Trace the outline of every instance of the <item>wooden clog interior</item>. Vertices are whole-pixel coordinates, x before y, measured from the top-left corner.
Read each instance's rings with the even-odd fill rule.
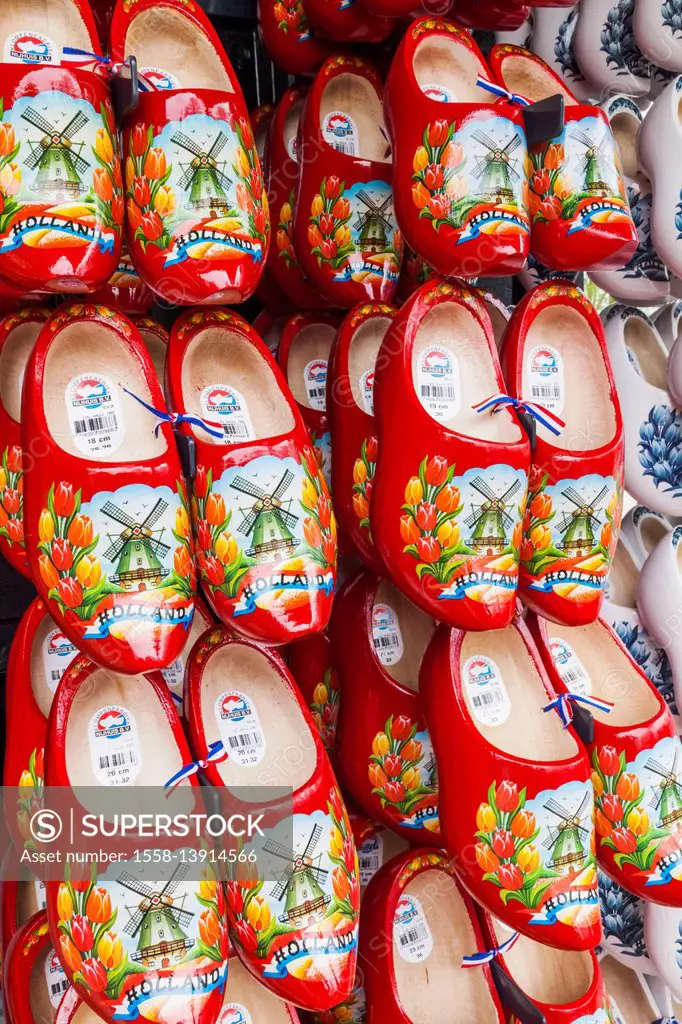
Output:
[[[139,68],[161,68],[172,74],[180,88],[195,89],[211,89],[234,92],[229,76],[213,43],[202,30],[180,11],[160,6],[144,10],[135,16],[129,26],[125,41],[125,55],[136,55]]]
[[[364,374],[370,371],[374,371],[378,353],[391,322],[388,317],[373,317],[359,326],[353,335],[348,352],[348,368],[349,380],[353,399],[360,409],[367,412],[362,395],[362,379]]]
[[[381,98],[370,81],[357,74],[340,74],[329,81],[323,91],[320,103],[320,122],[322,126],[328,114],[339,111],[349,115],[355,125],[357,136],[356,148],[353,156],[360,159],[384,162],[390,161],[390,150],[388,145]]]
[[[5,0],[0,6],[0,49],[4,51],[6,40],[15,33],[24,33],[28,30],[38,31],[48,37],[60,51],[63,46],[77,47],[89,51],[93,49],[95,41],[91,38],[76,4],[71,0],[21,0],[20,4]]]
[[[433,620],[413,603],[388,580],[382,580],[377,590],[374,602],[374,607],[380,604],[388,606],[396,616],[403,647],[403,655],[391,665],[383,665],[384,670],[398,683],[409,690],[418,692],[418,677],[422,659],[435,628]]]
[[[664,391],[668,389],[667,376],[667,353],[663,344],[653,332],[647,322],[637,316],[630,316],[627,320],[624,327],[624,335],[625,345],[635,358],[641,375],[647,383]]]
[[[336,334],[336,327],[330,324],[320,322],[306,325],[296,334],[289,351],[287,366],[287,382],[296,401],[304,407],[320,410],[318,405],[326,403],[326,395],[321,396],[316,405],[311,399],[306,382],[305,369],[309,363],[320,360],[328,363],[331,348]]]
[[[26,322],[16,327],[8,336],[0,352],[0,401],[11,418],[17,423],[21,421],[21,398],[24,375],[27,363],[34,345],[43,326],[43,322]]]
[[[474,53],[457,38],[448,39],[443,36],[434,36],[423,39],[416,48],[413,60],[413,68],[416,79],[421,89],[426,91],[436,83],[449,94],[450,102],[485,103],[490,102],[490,93],[475,84],[479,75],[486,77],[485,70]]]

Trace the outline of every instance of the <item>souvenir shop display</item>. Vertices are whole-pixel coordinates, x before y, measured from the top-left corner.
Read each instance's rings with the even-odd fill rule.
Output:
[[[677,1024],[682,1014],[682,15],[680,0],[456,0],[441,11],[397,0],[8,0],[0,9],[0,652],[5,843],[0,850],[0,984],[6,1024],[114,1024]],[[215,833],[144,838],[107,827],[150,792],[158,814],[258,821],[221,861]],[[103,848],[41,870],[42,819],[54,789],[72,801],[72,814],[101,810]]]

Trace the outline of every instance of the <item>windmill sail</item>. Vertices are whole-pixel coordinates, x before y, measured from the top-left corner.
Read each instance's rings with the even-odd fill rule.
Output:
[[[297,549],[298,542],[293,532],[300,518],[290,511],[291,499],[284,499],[285,494],[294,480],[294,474],[287,469],[269,494],[259,486],[239,475],[230,484],[231,488],[254,499],[250,507],[240,509],[242,519],[236,530],[251,539],[251,546],[246,550],[246,554],[262,561],[268,561],[277,555],[289,556]]]
[[[178,864],[169,880],[161,888],[155,888],[155,883],[146,883],[125,872],[118,876],[119,884],[139,897],[139,902],[133,907],[126,906],[129,917],[122,930],[133,938],[138,937],[137,949],[130,958],[150,969],[166,969],[182,961],[193,944],[184,931],[194,917],[194,913],[182,907],[187,894],[177,897],[177,890],[188,872],[189,864]]]
[[[562,535],[561,548],[568,554],[582,557],[589,554],[595,546],[597,533],[602,525],[597,513],[602,511],[604,499],[608,493],[608,487],[604,486],[598,494],[589,501],[573,488],[569,487],[564,490],[563,495],[574,507],[569,513],[564,512],[562,521],[559,525],[559,530]]]
[[[514,182],[521,180],[516,165],[516,161],[511,159],[512,155],[521,144],[521,138],[516,134],[503,145],[497,142],[481,129],[476,129],[472,134],[472,138],[486,149],[485,155],[477,157],[477,165],[473,172],[474,177],[480,179],[481,193],[501,202],[510,202],[515,201]]]
[[[176,132],[170,140],[193,157],[188,163],[180,163],[185,170],[179,181],[179,187],[189,194],[186,202],[189,207],[198,211],[207,211],[212,215],[228,216],[232,210],[227,193],[233,183],[225,172],[226,161],[218,161],[218,157],[229,139],[221,130],[210,145],[201,146],[183,132]]]
[[[679,769],[680,749],[676,747],[672,765],[668,768],[655,758],[651,758],[646,762],[645,767],[661,779],[658,788],[649,804],[657,811],[659,821],[662,826],[674,831],[682,830],[682,784],[679,777]]]
[[[269,839],[263,847],[264,851],[287,862],[287,867],[273,891],[273,896],[280,901],[284,900],[284,908],[280,920],[299,926],[315,923],[324,917],[331,897],[323,891],[322,885],[330,872],[314,862],[319,861],[321,854],[315,855],[315,851],[323,832],[321,826],[316,824],[311,831],[302,851],[289,851],[281,844]]]
[[[103,514],[123,527],[117,537],[109,533],[110,544],[103,556],[116,565],[116,572],[109,577],[110,581],[125,589],[142,591],[159,585],[167,574],[163,561],[170,551],[170,546],[161,539],[166,528],[157,529],[156,525],[168,508],[168,502],[159,498],[145,518],[132,516],[108,500],[102,509]]]
[[[473,506],[473,510],[465,520],[465,524],[472,529],[469,545],[474,551],[489,555],[498,555],[503,553],[508,543],[515,518],[509,513],[508,508],[514,496],[521,488],[520,480],[515,480],[502,494],[496,494],[484,478],[477,476],[471,482],[471,486],[485,500],[479,505]]]
[[[82,180],[91,165],[81,154],[86,143],[75,138],[88,123],[88,119],[83,111],[79,111],[71,117],[64,127],[58,128],[29,105],[20,117],[41,133],[40,137],[28,140],[30,153],[24,162],[29,169],[37,171],[31,187],[42,195],[48,195],[55,201],[75,200],[89,190]]]
[[[392,194],[390,193],[383,198],[373,198],[366,190],[362,189],[357,192],[357,198],[363,205],[365,209],[357,215],[355,227],[359,232],[359,246],[363,252],[382,253],[389,249],[393,232],[393,226],[389,214],[392,209]]]

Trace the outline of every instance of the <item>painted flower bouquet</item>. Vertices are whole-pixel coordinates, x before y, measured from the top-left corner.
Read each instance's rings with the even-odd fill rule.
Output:
[[[237,181],[236,190],[237,204],[247,217],[251,237],[258,238],[266,249],[270,229],[267,198],[259,160],[255,147],[254,138],[249,121],[242,117],[235,121],[234,126],[239,142],[235,155],[233,166]]]
[[[0,464],[0,533],[7,541],[10,547],[14,544],[25,548],[23,520],[23,488],[22,449],[17,446],[11,446],[4,450]]]
[[[423,134],[422,144],[416,151],[413,159],[412,192],[413,202],[419,210],[419,217],[429,219],[436,233],[444,224],[459,229],[468,211],[480,203],[480,197],[471,196],[467,179],[463,174],[467,161],[462,144],[455,139],[455,126],[443,119],[427,124]]]
[[[212,470],[200,465],[197,469],[193,486],[192,506],[198,550],[197,561],[203,580],[213,595],[218,590],[231,599],[237,596],[242,579],[255,563],[254,559],[244,553],[229,529],[232,513],[227,511],[223,496],[214,489]]]
[[[314,450],[308,449],[303,453],[302,464],[305,474],[300,502],[306,516],[303,523],[303,531],[307,549],[306,554],[314,562],[324,568],[331,567],[335,568],[337,559],[337,526],[325,480],[320,468],[319,460]]]
[[[420,767],[424,759],[424,746],[416,737],[419,726],[405,715],[391,716],[386,721],[384,730],[376,734],[372,743],[372,753],[369,758],[368,776],[373,787],[372,793],[378,796],[383,807],[390,806],[403,816],[408,816],[425,797],[431,797],[437,795],[437,784],[424,785]]]
[[[403,551],[413,556],[418,562],[416,569],[419,580],[428,575],[441,584],[446,585],[458,567],[475,552],[460,540],[460,528],[456,520],[463,508],[459,489],[451,484],[455,471],[455,465],[448,466],[446,459],[439,456],[426,456],[419,467],[418,475],[410,478],[405,489],[405,504],[401,507],[404,514],[400,519],[400,532],[405,545]]]
[[[176,208],[176,196],[168,182],[173,167],[167,165],[166,157],[162,148],[153,146],[154,136],[152,124],[146,128],[138,124],[131,130],[129,140],[129,154],[126,162],[125,173],[127,202],[126,207],[127,219],[134,232],[134,237],[145,250],[150,243],[165,250],[171,243],[170,227]]]
[[[340,267],[355,247],[351,235],[349,224],[353,215],[349,199],[344,195],[346,183],[333,174],[322,179],[319,192],[313,198],[309,220],[308,238],[313,253],[317,258],[319,263],[328,262],[335,268]]]
[[[309,706],[314,721],[324,745],[327,750],[333,750],[335,741],[340,699],[340,693],[337,676],[334,670],[330,666],[325,672],[323,678],[315,687],[312,701]]]
[[[360,527],[368,530],[371,535],[369,514],[372,488],[376,465],[378,450],[378,440],[374,435],[364,439],[361,446],[360,456],[355,462],[353,469],[353,494],[352,499],[353,509],[359,521]]]
[[[643,872],[649,870],[661,841],[669,835],[667,830],[653,826],[647,810],[641,806],[645,795],[638,776],[628,770],[624,751],[619,753],[610,745],[593,750],[592,761],[593,768],[592,777],[595,795],[595,826],[602,845],[616,851],[614,859],[617,865],[630,864]]]

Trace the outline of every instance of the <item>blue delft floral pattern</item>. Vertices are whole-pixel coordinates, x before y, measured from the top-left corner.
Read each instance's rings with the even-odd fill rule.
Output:
[[[598,871],[598,878],[602,923],[605,939],[616,939],[617,948],[627,955],[636,958],[648,956],[644,938],[642,908],[642,901],[610,879],[605,873]]]
[[[554,44],[554,53],[557,61],[561,68],[564,77],[580,82],[586,81],[578,65],[574,55],[573,40],[574,31],[577,23],[578,9],[571,10],[566,19],[560,24]]]
[[[652,478],[656,488],[668,492],[673,492],[673,498],[682,497],[682,415],[666,405],[660,404],[651,409],[647,420],[640,426],[638,452],[640,463],[644,470],[644,475]]]
[[[671,30],[673,36],[679,33],[682,34],[682,4],[681,0],[664,0],[661,7],[662,24]]]
[[[629,73],[647,79],[651,77],[652,67],[649,61],[644,57],[635,44],[632,23],[635,0],[620,0],[609,11],[601,32],[601,51],[605,53],[607,66],[615,66],[618,75]]]
[[[622,620],[613,623],[613,628],[635,662],[645,673],[661,695],[672,714],[677,716],[678,710],[674,695],[672,671],[665,651],[656,645],[644,627]]]
[[[669,271],[654,249],[650,225],[652,196],[648,193],[643,195],[637,187],[628,184],[627,191],[630,210],[638,235],[638,245],[636,251],[621,272],[625,278],[643,278],[655,282],[665,282],[669,280]]]

